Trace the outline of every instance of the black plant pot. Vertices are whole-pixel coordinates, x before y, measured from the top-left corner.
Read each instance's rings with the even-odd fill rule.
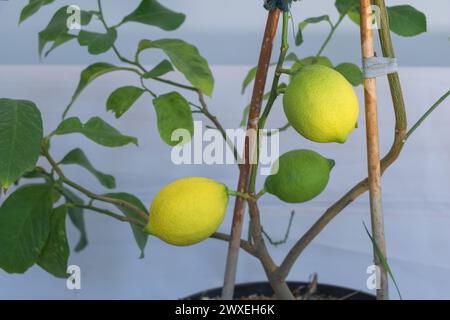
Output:
[[[324,298],[335,299],[360,300],[375,300],[375,296],[356,290],[330,285],[318,284],[316,295]],[[235,288],[234,300],[244,299],[250,296],[261,296],[270,297],[274,294],[269,282],[256,282],[254,283],[238,284]],[[198,300],[206,298],[214,299],[215,298],[220,297],[222,288],[215,288],[196,293],[184,298],[186,300]],[[308,283],[302,282],[288,282],[287,284],[293,292],[297,292],[300,295],[304,295],[308,289]]]

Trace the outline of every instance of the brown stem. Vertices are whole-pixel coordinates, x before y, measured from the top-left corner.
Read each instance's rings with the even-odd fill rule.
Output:
[[[108,216],[120,221],[130,223],[142,228],[146,225],[140,221],[140,220],[129,217],[123,216],[105,209],[96,207],[95,206],[78,204],[74,203],[73,206],[88,210],[94,211]]]
[[[248,133],[252,130],[257,130],[263,96],[273,47],[273,44],[277,29],[280,15],[280,11],[277,9],[269,12],[268,16],[259,60],[256,74],[247,127]],[[222,296],[223,299],[232,299],[234,291],[237,264],[243,223],[243,217],[245,205],[245,201],[242,197],[237,197],[235,203],[231,233],[231,238],[228,251]],[[243,193],[247,192],[249,181],[249,175],[251,168],[249,159],[249,155],[253,153],[255,140],[250,147],[249,135],[247,135],[245,141],[244,157],[244,162],[240,167],[240,172],[237,191]]]
[[[356,199],[368,190],[368,179],[366,178],[357,184],[341,198],[325,211],[325,212],[319,219],[296,243],[285,258],[279,268],[278,275],[281,279],[285,279],[298,258],[303,251],[311,242],[328,224],[332,220],[345,208]],[[404,140],[406,136],[407,124],[406,111],[400,82],[398,72],[388,75],[395,116],[395,127],[394,140],[390,150],[381,161],[381,173],[383,174],[388,167],[398,159],[404,145]],[[389,57],[395,57],[395,53],[393,47],[389,27],[387,12],[384,0],[375,0],[375,4],[379,6],[381,10],[381,29],[379,29],[379,34],[383,55]]]
[[[255,248],[251,244],[244,240],[241,240],[240,243],[240,247],[249,254],[255,257],[257,257]],[[227,234],[216,232],[214,234],[210,236],[210,238],[224,241],[229,242],[231,238],[231,236]]]

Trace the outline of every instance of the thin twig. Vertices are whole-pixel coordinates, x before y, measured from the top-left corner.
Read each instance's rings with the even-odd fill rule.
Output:
[[[79,185],[66,177],[62,171],[59,167],[57,163],[51,156],[44,146],[41,150],[42,155],[46,158],[49,163],[60,178],[62,182],[68,185],[84,194],[89,198],[113,204],[120,207],[128,209],[135,212],[145,220],[143,221],[148,221],[148,214],[144,211],[132,204],[126,201],[113,198],[106,196],[96,194]]]
[[[255,248],[249,243],[247,241],[243,240],[241,240],[240,243],[240,247],[245,251],[251,255],[255,257],[257,257]],[[210,236],[210,238],[218,240],[222,240],[228,242],[230,241],[231,237],[230,235],[218,232],[215,232],[214,234]]]
[[[138,61],[133,61],[123,56],[118,49],[116,45],[112,46],[113,51],[119,60],[127,64],[132,65],[138,68],[145,74],[147,71],[143,65]],[[181,84],[177,82],[169,80],[164,79],[159,77],[151,78],[151,79],[157,81],[177,87],[188,90],[196,92],[198,89],[194,87],[187,85]],[[99,11],[99,18],[102,24],[106,30],[111,29],[106,22],[103,16],[103,11],[102,7],[101,0],[97,0]]]
[[[404,142],[409,139],[409,138],[415,131],[440,104],[445,101],[450,94],[450,90],[449,90],[440,98],[439,98],[437,102],[433,104],[433,106],[428,109],[425,113],[409,130],[406,135]]]
[[[112,211],[101,208],[90,205],[86,205],[73,203],[72,205],[76,207],[80,208],[97,212],[111,217],[115,219],[123,222],[127,222],[142,228],[146,225],[139,220],[131,217],[127,217],[113,212]]]
[[[283,239],[279,240],[273,240],[269,235],[264,229],[265,228],[261,227],[261,231],[265,237],[266,237],[270,244],[274,246],[278,246],[286,243],[288,239],[292,225],[294,216],[295,215],[295,211],[292,211],[290,215],[290,216],[287,228]]]
[[[202,112],[215,126],[217,130],[218,130],[232,152],[235,159],[239,164],[240,162],[240,158],[236,147],[232,141],[229,138],[226,133],[226,131],[222,125],[219,121],[216,116],[215,116],[210,112],[204,96],[202,92],[199,90],[197,90],[199,101],[202,107],[198,106],[196,107],[200,107],[200,112]]]
[[[330,26],[332,26],[332,27],[327,37],[316,55],[316,57],[319,57],[323,52],[330,41],[336,30],[346,16],[345,14],[341,14],[336,24]]]
[[[143,76],[140,77],[140,82],[143,89],[149,93],[153,98],[157,98],[157,94],[155,93],[151,90],[145,85]]]

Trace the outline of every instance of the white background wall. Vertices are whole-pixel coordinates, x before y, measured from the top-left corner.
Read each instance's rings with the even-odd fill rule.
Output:
[[[212,64],[255,64],[255,57],[259,50],[259,39],[264,25],[266,13],[262,6],[263,0],[162,0],[164,5],[187,15],[186,23],[179,29],[173,32],[166,33],[151,27],[144,27],[134,23],[125,24],[119,30],[119,49],[128,54],[133,54],[139,40],[144,38],[155,39],[162,37],[181,37],[196,44]],[[0,62],[4,64],[40,64],[37,54],[37,33],[45,27],[55,11],[65,4],[77,4],[84,10],[96,9],[95,0],[57,0],[18,27],[18,16],[26,0],[10,0],[6,2],[0,1],[0,15],[2,30],[0,37],[1,48],[0,53]],[[413,40],[395,36],[396,47],[403,66],[436,66],[449,65],[450,48],[448,41],[450,33],[449,22],[450,2],[446,0],[423,1],[419,0],[388,0],[387,5],[411,4],[428,16],[428,33],[419,36]],[[325,53],[336,63],[347,61],[358,62],[360,57],[359,40],[359,30],[354,23],[346,18]],[[296,24],[308,17],[329,14],[333,21],[337,21],[337,12],[334,6],[334,0],[304,0],[292,6],[292,13]],[[90,56],[74,42],[61,47],[41,63],[64,64],[85,64],[96,60]],[[108,23],[112,25],[118,22],[138,5],[139,0],[103,0],[103,5]],[[305,32],[305,42],[298,52],[302,55],[309,55],[316,52],[325,37],[328,26],[324,23],[308,27]],[[114,61],[113,55],[108,53],[101,56],[102,60]],[[101,26],[98,22],[88,28],[101,30]],[[160,62],[148,58],[148,63]]]
[[[450,104],[446,101],[409,141],[398,162],[391,167],[382,180],[386,219],[386,230],[390,263],[405,298],[449,298],[450,273],[450,199],[450,151],[448,121],[450,117]],[[66,291],[64,281],[53,278],[38,268],[33,268],[24,275],[9,275],[0,270],[0,298],[133,298],[142,299],[182,297],[196,291],[221,285],[227,244],[213,240],[188,248],[178,248],[167,245],[155,238],[150,238],[144,261],[138,259],[138,250],[128,226],[93,213],[87,213],[86,218],[90,245],[83,253],[71,255],[70,263],[82,267],[82,291]],[[119,121],[105,111],[104,105],[109,92],[122,85],[135,83],[136,78],[117,72],[93,83],[81,96],[71,113],[85,120],[94,115],[104,116],[110,123],[125,133],[139,137],[140,146],[117,149],[102,148],[77,135],[54,139],[53,149],[58,159],[74,147],[82,147],[95,166],[116,176],[119,190],[137,194],[148,207],[153,197],[162,186],[177,178],[194,175],[211,177],[234,187],[238,172],[234,166],[175,166],[170,161],[170,150],[158,137],[153,109],[149,97],[144,97]],[[162,3],[189,14],[185,28],[173,35],[191,37],[212,62],[217,85],[210,107],[223,121],[226,128],[235,128],[239,122],[242,108],[247,104],[250,96],[240,96],[240,82],[257,55],[259,43],[258,31],[264,23],[264,12],[259,6],[259,2],[239,1],[242,11],[232,10],[237,1],[190,1],[173,0]],[[0,20],[5,32],[0,33],[0,62],[0,97],[31,99],[37,103],[43,114],[46,133],[55,128],[77,82],[81,66],[42,66],[18,65],[36,63],[36,33],[45,23],[44,18],[33,19],[18,28],[16,17],[24,1],[0,3]],[[283,134],[281,144],[282,152],[297,148],[311,148],[338,162],[326,191],[313,201],[302,205],[286,205],[269,195],[262,200],[262,215],[267,231],[275,238],[282,238],[292,208],[297,212],[292,232],[286,245],[272,249],[275,259],[279,261],[298,237],[320,216],[323,211],[366,174],[364,119],[360,115],[359,126],[344,145],[331,144],[321,145],[306,141],[291,130]],[[311,272],[318,272],[320,281],[365,290],[366,268],[371,262],[371,245],[362,226],[362,221],[370,222],[366,194],[335,219],[304,253],[289,278],[293,280],[307,280]],[[448,56],[448,1],[409,1],[428,14],[430,33],[414,39],[395,39],[402,68],[400,70],[410,122],[414,123],[426,109],[450,87],[450,72]],[[359,63],[358,29],[348,21],[328,52],[335,62],[349,60]],[[393,115],[387,83],[384,79],[378,83],[382,152],[388,151],[393,133]],[[68,45],[44,63],[85,64],[90,61],[84,49]],[[238,282],[264,280],[263,271],[255,260],[243,253],[239,263]],[[332,7],[333,1],[321,1],[321,11],[315,2],[305,0],[294,13],[297,22],[308,16],[319,14]],[[66,167],[67,174],[97,192],[104,191],[90,175],[74,167]],[[121,48],[128,49],[141,37],[157,37],[153,28],[149,34],[133,34],[147,29],[129,25]],[[104,3],[113,21],[120,11],[134,6],[111,0]],[[302,50],[314,52],[325,34],[320,30],[313,32]],[[286,122],[278,104],[269,125],[277,128]],[[230,203],[226,220],[219,231],[229,232],[232,208]],[[77,231],[69,223],[68,228],[72,248],[77,239]],[[153,89],[161,93],[170,89],[156,84]],[[236,38],[241,41],[237,51],[231,45]],[[224,43],[215,42],[219,33]],[[98,59],[113,59],[107,54]],[[339,39],[347,39],[343,46]],[[389,1],[394,4],[407,2]],[[361,101],[361,87],[358,92]]]

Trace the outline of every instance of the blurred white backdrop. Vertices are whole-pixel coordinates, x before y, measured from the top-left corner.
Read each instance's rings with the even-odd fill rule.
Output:
[[[68,291],[63,280],[55,279],[36,266],[23,275],[10,275],[0,270],[0,298],[46,298],[69,299],[120,298],[153,299],[179,298],[197,291],[221,285],[227,244],[212,240],[187,248],[172,247],[154,238],[149,239],[145,259],[138,260],[139,253],[128,226],[93,213],[86,213],[86,220],[90,244],[84,252],[71,254],[70,263],[80,265],[82,272],[82,290]],[[388,250],[391,264],[404,298],[449,298],[450,278],[450,210],[450,146],[449,133],[450,104],[448,100],[428,119],[407,144],[399,160],[386,173],[383,182]],[[134,107],[118,121],[104,109],[109,92],[122,85],[135,83],[135,77],[117,72],[97,80],[84,92],[71,112],[84,120],[94,115],[101,115],[122,132],[139,138],[139,147],[130,146],[118,149],[102,148],[77,135],[55,138],[53,149],[58,160],[74,147],[82,147],[94,165],[117,178],[118,190],[136,194],[148,207],[155,193],[164,185],[177,178],[194,175],[210,176],[234,188],[238,170],[232,166],[175,166],[170,161],[170,148],[160,141],[150,97],[142,97]],[[227,128],[235,128],[240,120],[242,108],[248,103],[249,95],[240,96],[240,82],[257,57],[260,40],[259,31],[265,23],[265,12],[258,1],[189,1],[161,1],[171,7],[188,14],[187,26],[170,36],[184,36],[197,43],[211,62],[216,84],[213,98],[208,102]],[[55,6],[47,9],[21,27],[17,27],[17,16],[24,1],[1,3],[0,22],[6,32],[1,32],[0,96],[34,100],[43,113],[46,133],[54,129],[76,85],[82,65],[91,61],[84,49],[74,46],[63,49],[44,63],[81,65],[37,65],[36,35]],[[361,113],[358,127],[345,145],[310,143],[290,129],[282,135],[281,152],[297,148],[310,148],[337,162],[329,185],[323,194],[309,203],[298,205],[285,205],[273,196],[264,197],[262,204],[262,218],[268,232],[275,238],[281,238],[284,234],[290,211],[297,211],[288,244],[272,249],[277,262],[281,259],[294,242],[328,207],[366,174],[364,119]],[[450,88],[450,70],[448,32],[449,1],[388,1],[389,5],[409,2],[426,13],[429,19],[429,34],[410,39],[395,38],[401,64],[400,74],[411,124],[439,97]],[[369,222],[368,195],[364,195],[337,217],[302,255],[288,279],[306,281],[311,273],[318,272],[320,282],[342,285],[366,291],[366,269],[372,261],[371,244],[364,231],[362,221]],[[359,61],[358,29],[348,21],[327,52],[334,61]],[[393,133],[393,118],[388,84],[381,78],[378,89],[382,146],[383,153],[389,149]],[[242,252],[239,263],[238,282],[264,280],[264,273],[256,261]],[[304,1],[292,11],[296,21],[332,9],[333,1]],[[161,35],[154,29],[129,25],[124,32],[125,40],[121,46],[131,52],[140,37],[156,38]],[[104,191],[89,174],[69,165],[66,174],[99,193]],[[112,22],[139,2],[104,1]],[[303,51],[315,50],[325,34],[320,28],[309,35]],[[278,127],[286,121],[278,103],[269,126]],[[232,208],[230,203],[226,220],[219,231],[229,232]],[[75,229],[68,223],[71,247],[76,243],[78,235]],[[154,85],[156,92],[167,92],[169,87]],[[239,40],[239,50],[235,50],[234,39]],[[108,53],[98,59],[113,59]],[[362,90],[357,88],[360,103]],[[392,297],[397,297],[391,285]],[[80,5],[91,3],[79,0]],[[345,47],[340,41],[346,38]]]
[[[266,12],[262,7],[263,0],[188,0],[161,0],[163,4],[187,15],[186,21],[180,29],[167,33],[151,27],[143,27],[135,23],[124,24],[119,31],[119,47],[124,53],[133,54],[139,40],[143,38],[154,39],[162,37],[181,37],[196,44],[211,64],[255,64],[255,56],[259,50],[259,37],[265,21]],[[4,64],[33,64],[40,63],[37,53],[37,33],[45,27],[56,10],[64,4],[75,4],[86,10],[96,9],[96,2],[91,0],[59,0],[43,9],[18,27],[18,18],[21,8],[28,2],[24,0],[5,1],[0,1],[0,18],[2,30],[0,37],[1,48],[0,53],[0,62]],[[417,37],[413,40],[395,36],[396,48],[402,64],[406,66],[436,66],[449,65],[450,48],[448,40],[450,33],[449,19],[450,1],[446,0],[423,1],[419,0],[388,0],[387,5],[411,4],[428,16],[428,32]],[[360,57],[359,40],[359,28],[347,18],[340,27],[326,52],[337,63],[345,61],[358,62]],[[338,17],[333,0],[303,0],[291,7],[295,25],[307,17],[329,14],[334,22]],[[95,60],[74,42],[61,47],[41,63],[55,64],[85,64]],[[138,5],[139,0],[102,0],[108,23],[112,25],[118,22]],[[329,30],[326,24],[318,24],[307,28],[305,32],[305,41],[301,49],[302,55],[315,53]],[[113,53],[102,54],[102,59],[114,61]],[[93,28],[101,28],[100,24],[92,23]],[[156,63],[160,61],[149,59],[146,63]]]

